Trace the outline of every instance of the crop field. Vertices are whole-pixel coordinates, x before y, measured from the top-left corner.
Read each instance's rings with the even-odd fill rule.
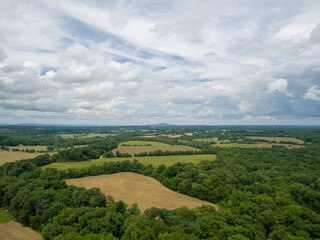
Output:
[[[167,165],[165,166],[170,166],[178,162],[185,163],[190,163],[197,164],[202,161],[207,160],[212,161],[216,159],[216,154],[207,154],[205,155],[186,155],[164,156],[154,156],[138,157],[126,158],[128,157],[120,158],[106,158],[98,159],[94,161],[72,162],[60,162],[52,163],[43,167],[43,169],[50,168],[56,168],[59,170],[65,170],[69,168],[81,168],[88,167],[91,165],[101,165],[106,162],[130,160],[131,161],[135,159],[141,163],[146,165],[151,164],[156,167],[162,164]]]
[[[162,134],[158,136],[164,136],[170,138],[179,138],[183,135],[179,134]]]
[[[21,224],[15,221],[12,220],[4,223],[0,223],[0,239],[7,240],[41,240],[43,239],[41,235],[37,232],[33,230],[30,228],[22,226]]]
[[[117,134],[100,134],[94,133],[90,133],[88,134],[61,134],[60,136],[63,138],[72,138],[76,137],[81,138],[86,138],[101,137],[112,136]]]
[[[47,146],[12,146],[14,147],[9,147],[10,150],[15,149],[24,150],[28,149],[30,150],[34,149],[36,151],[41,150],[45,151],[47,150]]]
[[[22,152],[16,151],[18,152],[8,151],[0,151],[0,166],[7,162],[13,162],[17,160],[19,160],[33,158],[41,154],[42,153],[34,153]]]
[[[149,141],[126,141],[128,142],[123,142],[118,145],[122,146],[124,145],[127,146],[171,146],[168,144],[159,142]]]
[[[254,139],[260,139],[270,141],[274,141],[279,143],[281,141],[290,142],[294,142],[300,144],[304,144],[304,141],[301,140],[296,138],[286,137],[268,137],[252,136],[248,136],[245,138]]]
[[[118,150],[121,153],[128,153],[132,155],[135,154],[147,152],[152,152],[157,150],[168,151],[184,151],[188,150],[195,151],[199,150],[199,149],[187,146],[179,145],[159,145],[155,146],[119,146],[115,149],[111,151],[115,154]]]
[[[100,189],[104,194],[113,196],[116,201],[121,200],[130,205],[134,203],[137,203],[142,213],[147,209],[153,207],[172,209],[179,208],[185,206],[189,208],[194,208],[202,205],[202,204],[214,206],[218,210],[218,206],[214,204],[194,198],[175,192],[163,186],[161,183],[154,179],[140,174],[124,172],[108,175],[104,175],[89,177],[74,179],[70,179],[66,181],[68,185],[75,185],[79,187],[83,187],[88,189],[96,187]]]
[[[213,141],[216,142],[218,141],[218,138],[217,137],[213,137],[211,138],[205,138],[199,139],[195,139],[192,141],[203,142],[208,142],[209,143]]]

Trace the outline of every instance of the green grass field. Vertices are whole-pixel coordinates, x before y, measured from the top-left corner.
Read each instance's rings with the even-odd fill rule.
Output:
[[[217,147],[231,147],[248,148],[255,148],[259,147],[257,148],[268,147],[272,147],[272,145],[258,144],[247,144],[231,143],[226,143],[224,144],[213,144],[210,146]]]
[[[164,156],[155,156],[124,158],[104,158],[93,161],[75,162],[58,162],[47,165],[41,168],[43,169],[50,168],[56,168],[59,170],[64,170],[70,168],[82,168],[87,167],[91,165],[101,165],[106,162],[130,160],[131,161],[135,159],[140,162],[147,165],[151,164],[156,167],[162,164],[169,166],[174,164],[178,162],[188,162],[196,164],[204,160],[209,160],[211,161],[216,159],[216,155],[212,154],[208,154],[206,155],[186,155]]]
[[[10,214],[9,214],[2,210],[0,210],[0,223],[4,223],[9,221],[14,219],[13,218]]]
[[[123,142],[118,145],[122,146],[124,145],[133,146],[151,146],[149,145],[154,146],[168,146],[169,144],[162,143],[158,142],[146,141],[126,141],[128,142]]]

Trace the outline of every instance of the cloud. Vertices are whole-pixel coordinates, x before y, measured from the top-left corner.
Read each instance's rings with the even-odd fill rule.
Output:
[[[172,121],[172,123],[197,124],[243,124],[247,122],[260,124],[285,123],[317,123],[320,116],[318,81],[320,58],[319,32],[320,18],[318,12],[320,1],[282,1],[271,4],[266,0],[258,4],[247,2],[240,4],[236,1],[221,2],[203,1],[164,1],[158,2],[124,1],[110,2],[92,1],[42,1],[35,5],[32,0],[3,2],[0,14],[0,122],[18,122],[24,119],[32,121],[103,124],[135,124]]]
[[[303,97],[306,101],[307,100],[320,101],[320,89],[316,89],[318,88],[318,85],[313,85],[315,86],[310,87],[307,92]]]
[[[288,96],[292,96],[292,94],[290,93],[288,93],[287,89],[288,85],[288,81],[285,79],[276,79],[274,80],[268,84],[268,87],[267,92],[270,93],[276,93],[274,92],[284,93]]]

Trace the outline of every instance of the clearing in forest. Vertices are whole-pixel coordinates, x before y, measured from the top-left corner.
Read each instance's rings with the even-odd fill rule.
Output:
[[[158,146],[119,146],[115,149],[111,151],[115,154],[118,151],[123,154],[124,153],[128,153],[132,155],[142,153],[149,152],[147,153],[159,150],[166,151],[200,151],[199,149],[187,146],[179,145],[160,145]]]
[[[219,209],[217,205],[175,192],[165,187],[155,179],[139,174],[127,172],[105,175],[66,180],[68,185],[74,185],[88,189],[98,187],[106,195],[110,195],[114,197],[115,201],[121,200],[129,205],[137,203],[142,213],[149,208],[153,207],[171,209],[179,208],[185,206],[189,208],[194,208],[204,204],[214,206],[217,211]]]
[[[42,153],[34,153],[22,152],[16,151],[18,152],[10,151],[0,151],[0,166],[7,162],[13,162],[17,160],[28,159],[33,158],[41,154]]]
[[[157,151],[157,150],[168,151],[195,151],[199,151],[199,149],[187,146],[181,145],[171,145],[163,143],[150,141],[129,141],[121,143],[120,143],[118,147],[112,151],[115,154],[118,150],[121,154],[126,153],[128,153],[132,155],[141,153]]]
[[[216,160],[216,154],[207,154],[205,155],[182,155],[160,156],[155,156],[137,157],[133,157],[105,158],[94,160],[79,162],[58,162],[52,163],[42,167],[42,169],[51,168],[55,168],[59,170],[65,170],[69,168],[76,168],[78,169],[88,167],[91,165],[101,165],[106,162],[113,162],[129,160],[132,161],[135,159],[139,162],[146,165],[150,164],[156,167],[162,164],[169,166],[179,162],[184,163],[190,163],[197,164],[203,161],[207,160],[211,161]]]

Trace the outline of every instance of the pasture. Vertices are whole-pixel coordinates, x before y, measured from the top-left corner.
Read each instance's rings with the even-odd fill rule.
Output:
[[[271,142],[274,141],[278,143],[281,141],[288,142],[294,142],[300,144],[304,144],[304,141],[301,140],[296,138],[288,137],[268,137],[252,136],[248,136],[245,138],[260,140],[258,139],[266,140]]]
[[[179,145],[160,145],[156,146],[119,146],[115,149],[111,151],[115,154],[118,151],[123,154],[124,153],[128,153],[132,155],[135,154],[148,152],[152,152],[157,150],[168,151],[190,151],[195,151],[199,150],[199,149],[187,146]]]
[[[106,134],[90,133],[84,133],[82,134],[61,134],[60,136],[63,138],[89,138],[100,137],[104,137],[116,135],[117,134]]]
[[[4,223],[0,223],[0,239],[7,240],[41,240],[43,239],[41,235],[37,232],[33,230],[30,228],[22,226],[21,224],[15,221],[12,220]]]
[[[214,141],[215,142],[219,141],[218,140],[218,138],[217,137],[213,137],[211,138],[207,138],[195,139],[192,141],[203,142],[209,143]]]
[[[74,179],[70,179],[66,181],[68,185],[74,185],[88,189],[93,188],[99,188],[103,194],[113,196],[116,201],[122,200],[124,202],[130,205],[134,203],[137,203],[142,213],[149,208],[153,207],[171,209],[179,208],[185,206],[189,208],[194,208],[202,205],[202,204],[214,206],[217,210],[219,209],[217,205],[181,194],[173,191],[165,187],[158,181],[150,177],[134,173],[125,172],[108,175],[104,175],[89,177]]]
[[[72,162],[56,162],[42,167],[42,169],[51,168],[56,168],[59,170],[65,170],[69,168],[76,168],[80,169],[81,168],[88,167],[91,165],[101,165],[106,162],[117,161],[133,160],[136,159],[137,161],[146,165],[151,164],[156,167],[162,164],[167,165],[165,166],[170,166],[178,162],[185,163],[190,163],[197,164],[202,161],[207,160],[212,161],[216,159],[216,154],[207,154],[205,155],[184,155],[162,156],[154,156],[138,157],[126,158],[128,157],[118,158],[106,158],[98,159],[94,161]]]
[[[9,147],[10,150],[15,149],[19,149],[20,151],[24,150],[25,151],[27,149],[32,150],[32,149],[36,151],[45,151],[47,150],[47,146],[12,146],[14,147]]]
[[[34,153],[22,152],[16,151],[18,152],[8,151],[0,151],[0,166],[7,162],[13,162],[17,160],[19,160],[33,158],[41,154],[42,153]]]
[[[125,141],[127,142],[123,142],[118,145],[120,146],[171,146],[168,144],[159,142],[149,141]]]

